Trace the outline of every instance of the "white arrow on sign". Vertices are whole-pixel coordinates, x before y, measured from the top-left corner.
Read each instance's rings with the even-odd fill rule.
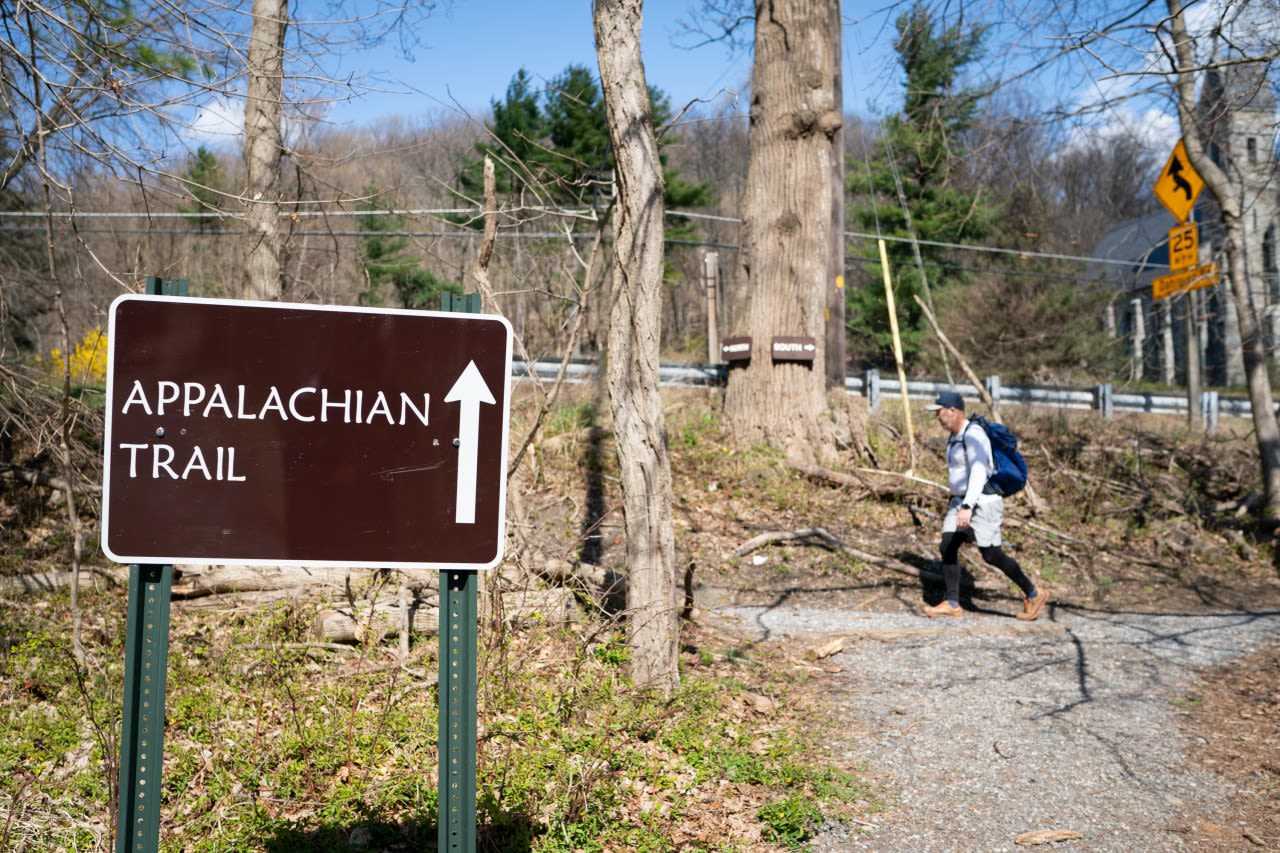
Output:
[[[445,397],[445,403],[461,402],[459,430],[459,456],[456,495],[455,524],[473,524],[475,520],[478,455],[479,407],[481,403],[495,404],[495,400],[475,363],[471,360]]]

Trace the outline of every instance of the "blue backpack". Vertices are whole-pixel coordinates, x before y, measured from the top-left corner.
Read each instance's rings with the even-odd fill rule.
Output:
[[[991,446],[995,470],[989,478],[985,491],[989,491],[1006,497],[1021,491],[1027,484],[1028,468],[1024,459],[1017,449],[1017,438],[1002,424],[988,421],[981,416],[972,415],[969,423],[979,425],[987,435]]]

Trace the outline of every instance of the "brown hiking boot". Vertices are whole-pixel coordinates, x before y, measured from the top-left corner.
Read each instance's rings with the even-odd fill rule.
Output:
[[[1028,598],[1024,599],[1023,608],[1016,618],[1023,621],[1034,621],[1038,619],[1050,598],[1050,594],[1048,590],[1043,588],[1039,590],[1034,598]]]
[[[948,601],[944,600],[938,604],[931,606],[925,606],[921,609],[921,613],[930,618],[947,617],[958,618],[963,617],[964,613],[963,609],[957,606],[952,605]]]

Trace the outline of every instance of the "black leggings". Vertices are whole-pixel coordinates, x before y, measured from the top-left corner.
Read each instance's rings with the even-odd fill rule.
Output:
[[[961,568],[958,561],[960,547],[973,537],[970,531],[943,532],[941,542],[941,549],[942,564],[947,600],[958,601],[961,575]],[[1001,571],[1020,588],[1025,596],[1030,596],[1035,587],[1014,558],[1003,552],[999,545],[979,546],[980,554],[985,562]]]

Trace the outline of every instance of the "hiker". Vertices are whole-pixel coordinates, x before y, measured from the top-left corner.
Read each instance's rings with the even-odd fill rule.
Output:
[[[961,545],[970,540],[975,541],[985,562],[999,569],[1021,589],[1025,597],[1018,620],[1031,621],[1039,617],[1050,597],[1048,589],[1037,589],[1014,558],[1001,549],[1001,525],[1003,517],[1004,499],[987,482],[994,469],[991,443],[984,429],[966,418],[964,399],[954,391],[943,391],[926,409],[936,413],[936,419],[949,434],[946,452],[950,498],[943,524],[940,548],[946,596],[939,604],[923,607],[921,612],[930,618],[963,616],[959,598],[961,571],[958,556]]]

